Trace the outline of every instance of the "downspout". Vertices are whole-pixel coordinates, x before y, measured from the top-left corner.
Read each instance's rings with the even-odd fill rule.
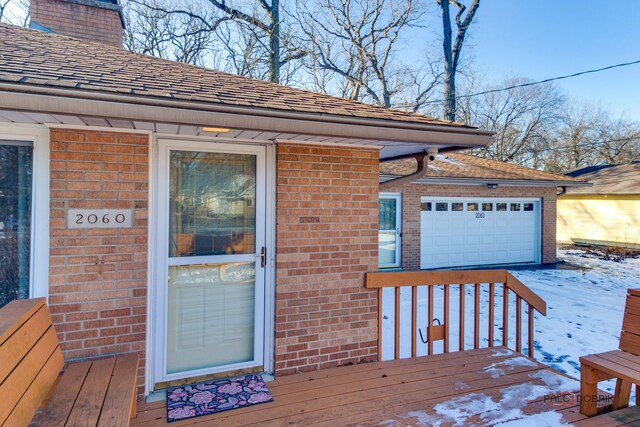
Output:
[[[400,186],[405,183],[418,180],[422,178],[426,175],[429,160],[434,161],[439,149],[433,148],[429,148],[426,153],[419,153],[415,155],[417,163],[417,171],[409,175],[395,178],[379,184],[379,189],[381,192],[389,189],[392,187]]]

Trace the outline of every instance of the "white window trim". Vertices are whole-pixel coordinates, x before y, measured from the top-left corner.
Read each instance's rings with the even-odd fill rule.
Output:
[[[403,210],[402,203],[402,193],[381,192],[379,195],[379,199],[396,199],[396,264],[388,264],[382,265],[378,262],[378,269],[394,269],[401,268],[402,264],[402,253],[401,249],[402,243],[402,220],[403,216],[402,214]]]
[[[49,298],[49,249],[50,245],[49,234],[50,200],[50,133],[48,127],[41,125],[30,125],[14,123],[9,124],[1,123],[0,128],[0,140],[26,141],[33,143],[33,178],[31,244],[30,273],[30,298],[42,297]]]

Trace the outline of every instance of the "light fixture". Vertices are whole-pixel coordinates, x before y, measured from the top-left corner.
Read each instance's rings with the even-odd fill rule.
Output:
[[[487,183],[486,185],[488,189],[496,189],[498,186],[498,184],[494,183]]]
[[[202,127],[199,129],[203,132],[216,133],[226,133],[231,131],[231,129],[230,128],[218,127]]]

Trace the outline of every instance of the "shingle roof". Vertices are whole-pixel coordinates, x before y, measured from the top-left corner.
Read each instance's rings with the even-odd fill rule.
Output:
[[[434,161],[429,162],[425,178],[473,179],[486,180],[534,181],[555,183],[560,182],[574,183],[578,184],[582,182],[578,179],[503,162],[460,153],[445,153],[437,156]],[[416,161],[412,158],[380,163],[380,169],[381,175],[402,176],[408,175],[416,171]]]
[[[130,52],[102,44],[78,40],[72,38],[0,23],[0,82],[5,82],[89,91],[107,92],[140,96],[290,111],[398,121],[410,123],[467,127],[461,124],[417,114],[352,101],[276,84]]]
[[[633,162],[629,164],[593,166],[584,168],[567,173],[565,175],[589,181],[594,186],[586,188],[576,188],[568,189],[567,193],[574,194],[640,194],[640,162]]]

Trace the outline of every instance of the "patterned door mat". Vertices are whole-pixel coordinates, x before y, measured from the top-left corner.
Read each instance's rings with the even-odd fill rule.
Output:
[[[272,397],[262,377],[257,374],[247,374],[229,378],[171,388],[167,389],[167,418],[169,422],[206,415],[252,405],[272,401]]]

